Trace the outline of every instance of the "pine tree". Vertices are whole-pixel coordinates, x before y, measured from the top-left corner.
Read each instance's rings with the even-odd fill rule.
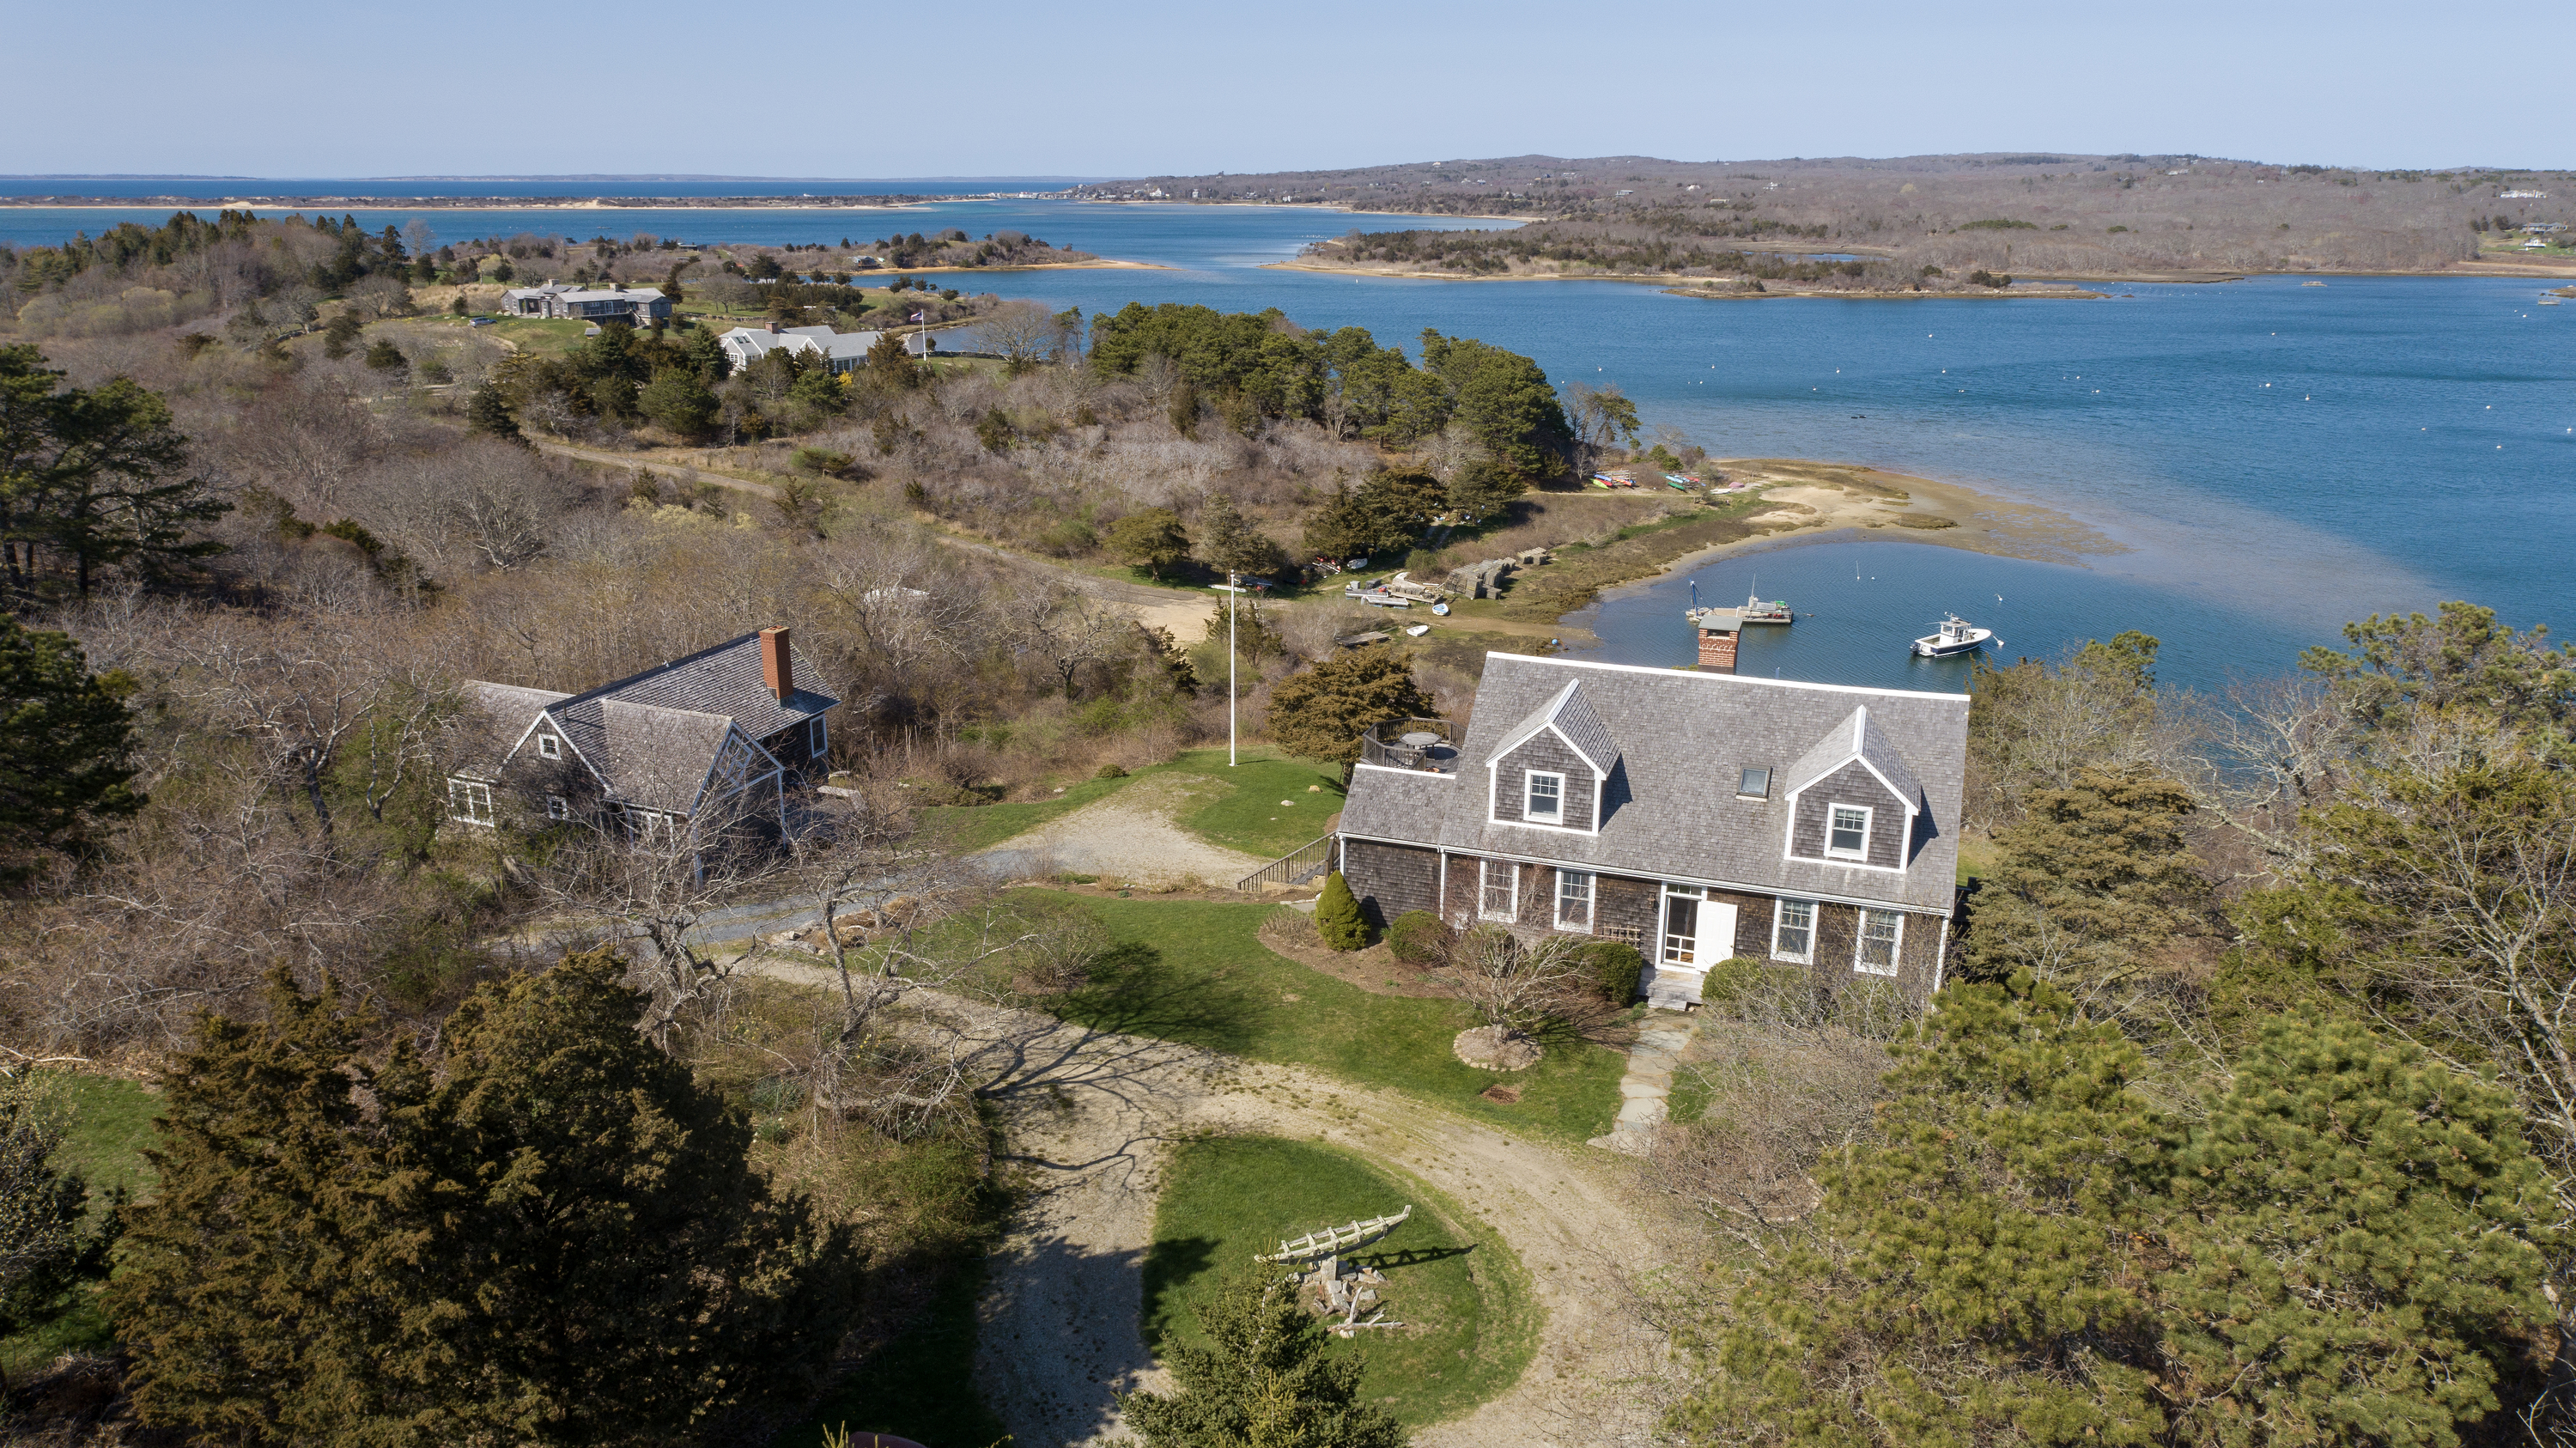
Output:
[[[1322,1329],[1265,1267],[1226,1281],[1196,1315],[1211,1347],[1175,1346],[1166,1359],[1179,1391],[1168,1395],[1140,1391],[1122,1396],[1119,1408],[1143,1436],[1144,1448],[1405,1448],[1402,1428],[1385,1410],[1360,1401],[1362,1370],[1357,1361],[1326,1359]]]
[[[1255,528],[1225,493],[1211,493],[1201,508],[1199,550],[1203,559],[1217,571],[1240,575],[1259,575],[1279,567],[1286,561],[1278,545]]]
[[[469,397],[467,410],[470,430],[526,446],[526,440],[506,400],[496,388],[487,383],[474,391]]]
[[[1346,652],[1319,662],[1275,685],[1265,723],[1271,739],[1297,757],[1350,764],[1359,758],[1360,735],[1375,724],[1432,715],[1434,706],[1413,677],[1411,656],[1390,648],[1372,648]]]
[[[2194,805],[2178,781],[2142,770],[2115,771],[2082,769],[2069,789],[2033,789],[2020,820],[1994,833],[1998,861],[1976,896],[1961,968],[1970,977],[1998,981],[2026,968],[2108,1012],[2149,987],[2162,950],[2211,911],[2214,890],[2182,838],[2183,821]]]
[[[30,850],[76,848],[91,822],[133,814],[144,798],[130,788],[131,721],[127,710],[106,684],[89,672],[79,646],[65,633],[25,629],[12,618],[0,617],[0,882],[23,877],[29,867],[22,856]]]
[[[1341,872],[1335,870],[1328,877],[1315,909],[1316,930],[1326,945],[1337,952],[1363,949],[1372,942],[1373,931]]]
[[[2134,1085],[2144,1058],[2111,1024],[2087,1020],[2068,995],[2024,973],[2007,983],[1953,985],[1899,1055],[1879,1136],[1818,1170],[1824,1196],[1804,1240],[1758,1265],[1711,1326],[1705,1377],[1672,1421],[1689,1443],[1796,1442],[1860,1445],[2003,1442],[2078,1445],[2459,1444],[2461,1427],[2495,1411],[2503,1372],[2551,1322],[2541,1251],[2559,1243],[2547,1181],[2524,1147],[2509,1097],[2345,1023],[2307,1015],[2278,1022],[2235,1066],[2227,1091],[2197,1125],[2167,1117]]]
[[[442,1027],[443,1076],[399,1046],[376,1068],[357,1049],[377,1024],[326,989],[307,996],[279,977],[264,1026],[207,1017],[170,1083],[160,1197],[137,1213],[126,1268],[111,1289],[142,1418],[237,1442],[640,1444],[682,1439],[720,1416],[806,1391],[837,1345],[854,1311],[859,1257],[843,1229],[819,1226],[802,1199],[773,1197],[747,1161],[748,1125],[634,1030],[643,999],[619,984],[625,962],[603,950],[474,993]]]
[[[1126,515],[1110,527],[1107,542],[1113,554],[1132,565],[1142,567],[1157,581],[1189,555],[1190,540],[1177,513],[1167,508],[1146,508]]]

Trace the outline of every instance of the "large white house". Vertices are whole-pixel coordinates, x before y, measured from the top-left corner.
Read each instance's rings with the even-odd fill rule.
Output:
[[[834,375],[850,372],[863,365],[867,354],[883,334],[874,331],[839,333],[826,326],[783,327],[772,321],[759,328],[737,327],[721,335],[718,342],[736,372],[774,351],[799,352],[821,357]]]

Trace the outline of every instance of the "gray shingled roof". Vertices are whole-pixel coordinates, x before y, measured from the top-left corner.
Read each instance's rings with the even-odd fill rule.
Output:
[[[601,777],[612,796],[660,810],[688,810],[731,729],[737,725],[755,742],[819,716],[840,701],[805,684],[816,675],[812,664],[790,643],[792,696],[782,703],[766,685],[759,636],[756,632],[576,696],[474,680],[466,686],[496,718],[531,720],[541,711],[553,718],[577,754]]]
[[[1487,757],[1488,762],[1507,754],[1541,731],[1553,725],[1571,746],[1598,770],[1606,775],[1618,762],[1619,750],[1606,728],[1584,700],[1580,680],[1569,680],[1563,688],[1533,711],[1498,742]]]
[[[1921,806],[1925,791],[1899,751],[1863,704],[1856,707],[1801,758],[1781,774],[1779,793],[1791,796],[1856,759],[1866,759],[1901,797]]]
[[[1947,914],[1952,902],[1965,755],[1968,696],[1791,683],[1732,675],[1536,658],[1491,653],[1453,776],[1358,766],[1339,827],[1347,835],[1434,845],[1456,852],[1544,860],[1642,877],[1732,885],[1764,892],[1898,904]],[[1757,802],[1735,798],[1740,768],[1766,766],[1780,779],[1822,747],[1839,762],[1852,756],[1855,731],[1874,764],[1921,800],[1926,818],[1904,874],[1784,857],[1789,806],[1786,787]],[[1501,744],[1578,681],[1576,693],[1620,755],[1605,793],[1606,818],[1598,835],[1488,823],[1482,775]]]

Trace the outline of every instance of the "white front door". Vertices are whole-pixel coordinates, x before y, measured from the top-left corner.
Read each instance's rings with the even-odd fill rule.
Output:
[[[1659,965],[1705,971],[1710,964],[1733,955],[1737,909],[1732,903],[1703,899],[1704,891],[1698,887],[1665,885],[1662,900],[1661,947],[1656,959]]]

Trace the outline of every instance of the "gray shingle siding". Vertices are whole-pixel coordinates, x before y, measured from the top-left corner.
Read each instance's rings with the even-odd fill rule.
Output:
[[[1498,768],[1492,772],[1495,816],[1507,820],[1526,820],[1526,772],[1552,772],[1564,775],[1562,828],[1592,829],[1595,787],[1593,764],[1552,731],[1543,731],[1531,737],[1498,762]]]
[[[1437,912],[1439,863],[1435,850],[1354,840],[1346,845],[1343,861],[1345,881],[1355,892],[1364,914],[1381,930],[1399,916],[1414,910]]]
[[[1826,856],[1828,811],[1833,804],[1864,806],[1872,810],[1865,863],[1882,868],[1895,868],[1905,861],[1908,843],[1904,803],[1889,791],[1862,761],[1854,760],[1809,786],[1798,800],[1795,827],[1789,847],[1792,854],[1820,860]]]

